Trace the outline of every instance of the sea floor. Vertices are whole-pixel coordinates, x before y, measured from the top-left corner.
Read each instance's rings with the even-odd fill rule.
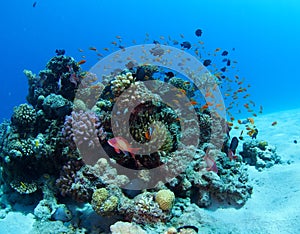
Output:
[[[238,209],[231,207],[226,207],[222,208],[214,206],[209,209],[202,209],[202,214],[210,218],[211,225],[215,225],[215,229],[212,233],[228,234],[226,233],[249,234],[270,233],[274,234],[279,233],[283,234],[288,233],[300,233],[300,148],[300,109],[297,109],[269,114],[261,115],[255,119],[255,124],[259,131],[257,138],[277,147],[277,152],[281,157],[283,164],[276,165],[270,168],[264,169],[260,172],[253,167],[249,167],[249,171],[250,180],[253,185],[253,193],[251,197],[244,206]],[[30,214],[25,215],[19,212],[9,212],[6,217],[0,220],[0,234],[21,234],[30,233],[35,220],[34,215]],[[231,133],[232,136],[240,134],[240,130],[233,130]],[[275,121],[279,122],[275,127],[270,124]],[[202,233],[208,233],[204,230],[199,232]],[[297,143],[293,143],[296,139]]]

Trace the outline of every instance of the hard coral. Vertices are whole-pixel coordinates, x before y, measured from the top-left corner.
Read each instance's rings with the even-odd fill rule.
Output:
[[[17,127],[19,131],[23,132],[27,132],[33,129],[36,121],[36,113],[35,109],[31,106],[27,104],[22,104],[14,108],[14,113],[11,119],[12,120],[12,124]]]
[[[103,216],[112,214],[116,211],[119,201],[118,197],[109,193],[109,191],[105,188],[101,188],[95,190],[92,196],[92,200],[91,202],[92,206],[96,213]]]
[[[172,191],[167,189],[163,189],[163,190],[158,191],[155,197],[155,201],[158,203],[160,208],[165,211],[171,210],[171,209],[173,205],[175,200],[175,196],[173,192]]]
[[[79,202],[86,202],[90,201],[92,196],[93,190],[98,187],[103,185],[101,180],[90,171],[88,166],[84,165],[82,160],[70,160],[62,169],[60,178],[56,180],[56,184],[58,187],[62,196],[68,196],[75,200]]]
[[[94,148],[99,145],[99,141],[102,142],[106,137],[106,133],[103,128],[99,119],[93,112],[85,112],[81,110],[78,112],[73,111],[70,116],[67,116],[65,120],[64,126],[62,130],[62,138],[63,142],[68,143],[71,149],[75,150],[77,147],[75,146],[81,146],[81,145],[89,147]]]

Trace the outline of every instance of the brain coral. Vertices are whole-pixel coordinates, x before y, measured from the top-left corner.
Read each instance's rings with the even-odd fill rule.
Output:
[[[165,211],[171,210],[172,207],[174,203],[175,197],[174,193],[171,190],[165,189],[158,191],[155,197],[155,201],[158,203],[160,208]]]

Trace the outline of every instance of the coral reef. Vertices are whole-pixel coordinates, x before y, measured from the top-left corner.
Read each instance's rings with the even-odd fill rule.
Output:
[[[226,120],[221,117],[215,111],[201,108],[193,98],[197,91],[196,85],[179,77],[172,76],[167,79],[165,71],[151,64],[141,65],[129,62],[124,70],[117,70],[110,74],[104,74],[101,84],[95,74],[82,71],[76,61],[70,56],[59,55],[52,58],[38,76],[27,70],[23,70],[28,79],[29,89],[27,98],[28,104],[22,104],[15,108],[11,120],[3,122],[0,126],[0,159],[3,184],[7,192],[35,199],[35,208],[33,212],[37,220],[36,231],[42,233],[51,223],[62,232],[67,232],[66,224],[74,231],[86,230],[77,214],[85,211],[69,210],[69,204],[79,206],[87,204],[95,216],[115,220],[110,229],[112,233],[153,233],[157,230],[161,233],[195,233],[201,226],[201,214],[197,213],[197,220],[190,217],[193,211],[208,207],[216,202],[239,206],[244,205],[251,195],[253,187],[249,184],[246,164],[254,165],[258,168],[269,167],[280,161],[275,149],[265,142],[253,141],[244,143],[242,155],[233,160],[220,150],[229,137],[229,132]],[[112,147],[110,140],[122,137],[129,139],[127,149]],[[198,79],[201,87],[211,83],[214,78],[206,74],[203,79]],[[157,48],[152,49],[152,54],[159,57],[165,52]],[[132,173],[124,173],[128,168]],[[147,186],[154,180],[153,186]],[[163,86],[162,78],[167,85]],[[151,169],[157,169],[154,173]],[[183,209],[187,214],[183,215]]]
[[[71,149],[74,150],[82,145],[88,148],[95,148],[99,143],[105,141],[106,133],[102,127],[100,119],[92,112],[84,112],[81,110],[78,112],[72,111],[71,115],[65,118],[64,126],[62,130],[62,141],[68,144]]]
[[[27,104],[21,104],[21,105],[17,107],[14,109],[14,113],[11,119],[13,127],[14,126],[16,126],[19,132],[30,132],[34,127],[36,123],[37,115],[35,109],[31,106]]]
[[[171,210],[171,209],[173,205],[175,200],[175,196],[173,192],[169,190],[164,189],[159,191],[158,191],[155,197],[155,201],[158,203],[160,208],[165,211]]]
[[[111,224],[110,230],[112,234],[146,234],[146,231],[145,231],[140,227],[132,223],[119,221],[112,225]]]
[[[243,159],[244,162],[252,166],[255,166],[256,169],[261,171],[261,170],[265,168],[269,168],[276,164],[281,163],[281,158],[276,152],[276,148],[273,146],[268,144],[268,142],[264,141],[254,140],[250,140],[252,141],[245,141],[243,145],[243,150],[239,153],[242,155]]]
[[[92,196],[92,200],[91,203],[93,208],[96,212],[98,214],[104,216],[108,216],[106,215],[112,214],[116,212],[119,201],[118,197],[115,196],[108,193],[110,192],[105,188],[101,188],[95,190]]]

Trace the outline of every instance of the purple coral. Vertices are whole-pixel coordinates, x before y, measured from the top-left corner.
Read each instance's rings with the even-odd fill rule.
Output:
[[[81,159],[79,160],[69,160],[62,168],[60,173],[60,177],[56,180],[56,184],[59,189],[60,193],[63,197],[67,196],[79,202],[90,202],[93,191],[98,187],[104,186],[103,185],[102,181],[90,170],[88,166],[84,165],[84,163]]]
[[[72,111],[71,115],[66,117],[65,120],[64,126],[62,130],[62,141],[69,144],[70,148],[74,150],[79,146],[83,145],[91,148],[95,148],[100,142],[104,141],[106,137],[106,133],[103,128],[100,119],[92,112],[85,112],[81,110],[78,112]]]

